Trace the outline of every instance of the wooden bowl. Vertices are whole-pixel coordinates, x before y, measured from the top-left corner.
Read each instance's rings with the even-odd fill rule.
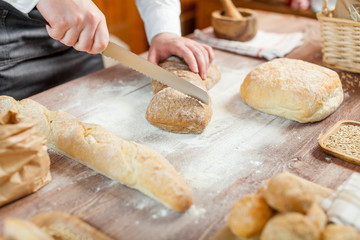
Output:
[[[229,40],[242,41],[248,41],[254,38],[257,32],[258,26],[257,20],[257,16],[255,12],[251,10],[242,8],[237,8],[243,17],[242,19],[234,19],[230,17],[224,15],[224,11],[219,10],[212,12],[212,24],[214,31],[216,37]]]

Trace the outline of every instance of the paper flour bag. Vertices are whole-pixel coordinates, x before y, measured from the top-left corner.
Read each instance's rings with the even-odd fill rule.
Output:
[[[34,120],[23,117],[17,113],[10,111],[0,116],[0,206],[32,193],[36,191],[51,181],[50,168],[50,160],[47,151],[46,138],[36,131],[34,127],[36,123]]]

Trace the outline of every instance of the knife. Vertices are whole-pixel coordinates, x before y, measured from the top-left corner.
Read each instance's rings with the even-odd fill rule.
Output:
[[[151,78],[159,81],[164,84],[177,90],[185,94],[195,98],[205,103],[205,104],[209,104],[209,99],[207,91],[197,86],[178,76],[173,73],[166,70],[157,65],[150,62],[126,49],[110,41],[107,47],[102,54],[108,57],[112,58],[125,65]]]
[[[157,65],[152,63],[141,57],[122,47],[111,41],[110,41],[106,49],[102,53],[104,56],[109,57],[151,78],[159,81],[164,84],[177,90],[185,94],[195,98],[201,101],[206,104],[209,104],[209,97],[207,91],[191,83],[183,78],[179,77],[173,73],[166,70]],[[48,23],[38,10],[36,8],[29,12],[28,16],[33,19],[49,25]]]

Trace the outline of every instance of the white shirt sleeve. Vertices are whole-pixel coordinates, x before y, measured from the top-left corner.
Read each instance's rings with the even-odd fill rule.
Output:
[[[39,0],[3,0],[6,2],[10,4],[14,7],[20,11],[24,13],[28,13],[35,7]]]
[[[179,36],[181,36],[181,25],[180,20],[181,6],[179,0],[136,0],[136,4],[145,26],[146,33],[148,42],[151,43],[152,38],[156,35],[163,32],[169,32],[177,34]]]

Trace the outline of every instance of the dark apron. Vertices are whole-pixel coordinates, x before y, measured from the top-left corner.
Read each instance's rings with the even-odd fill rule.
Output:
[[[67,47],[58,41],[52,39],[48,35],[44,24],[28,18],[27,16],[14,8],[9,4],[0,0],[0,95],[8,95],[18,99],[25,98],[53,87],[87,74],[94,72],[103,68],[102,58],[100,54],[95,55],[77,51],[71,47]]]

